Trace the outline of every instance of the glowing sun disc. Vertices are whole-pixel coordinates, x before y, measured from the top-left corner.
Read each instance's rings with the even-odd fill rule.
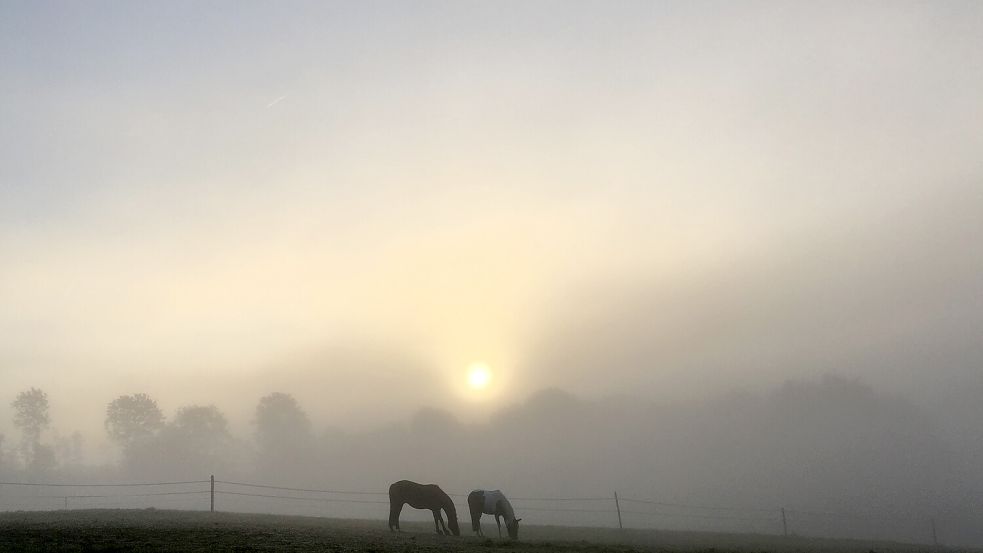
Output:
[[[487,365],[480,363],[476,363],[471,365],[468,371],[468,384],[472,389],[479,390],[487,387],[491,379],[491,373]]]

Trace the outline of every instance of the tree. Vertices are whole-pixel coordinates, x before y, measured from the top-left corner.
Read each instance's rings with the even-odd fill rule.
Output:
[[[55,450],[52,446],[40,443],[35,445],[32,457],[27,467],[27,473],[32,477],[40,477],[57,467],[57,458]]]
[[[295,442],[299,438],[307,441],[311,436],[311,425],[306,413],[302,410],[294,397],[290,394],[275,392],[260,399],[256,409],[257,440],[261,448],[265,449],[274,448],[287,442]]]
[[[82,465],[83,457],[83,446],[84,440],[81,432],[76,431],[67,436],[56,437],[54,441],[54,453],[63,468],[74,467],[78,467]]]
[[[279,470],[288,470],[295,475],[309,465],[305,461],[314,451],[313,437],[309,418],[292,395],[279,392],[275,392],[261,398],[256,408],[256,436],[261,470],[272,472]]]
[[[122,395],[108,404],[106,412],[105,427],[110,437],[123,448],[124,452],[132,448],[136,442],[147,439],[155,435],[164,425],[164,417],[155,400],[143,393],[131,395]]]
[[[167,425],[162,433],[159,451],[162,457],[154,461],[155,465],[163,462],[172,469],[177,469],[177,475],[192,476],[218,472],[227,465],[231,455],[232,440],[227,419],[214,405],[203,406],[193,405],[180,408],[171,423]]]
[[[229,427],[228,422],[224,415],[213,405],[203,406],[193,405],[180,408],[177,413],[172,424],[173,429],[179,434],[194,441],[203,443],[217,439],[225,439],[229,434]]]
[[[22,431],[22,447],[26,465],[34,465],[40,450],[40,437],[43,430],[48,427],[50,423],[48,398],[45,392],[37,388],[33,388],[19,393],[12,405],[15,411],[14,424]]]

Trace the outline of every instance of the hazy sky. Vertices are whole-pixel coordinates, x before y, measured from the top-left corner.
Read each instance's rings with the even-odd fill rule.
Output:
[[[148,390],[169,413],[183,403],[216,401],[233,419],[246,420],[257,397],[274,389],[295,393],[322,421],[387,420],[423,403],[445,406],[467,419],[551,384],[583,394],[630,393],[657,397],[699,396],[826,371],[861,376],[910,392],[927,382],[961,382],[983,370],[983,166],[983,7],[977,2],[720,2],[340,2],[49,2],[1,1],[0,6],[0,378],[3,414],[16,390],[35,384],[49,390],[56,427],[97,426],[105,404],[118,394]],[[467,369],[476,360],[491,367],[491,385],[480,393],[467,388]]]

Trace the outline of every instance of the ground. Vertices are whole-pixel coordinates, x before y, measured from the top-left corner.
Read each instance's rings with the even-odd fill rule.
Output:
[[[472,537],[469,525],[462,525],[462,537],[445,537],[434,534],[432,524],[402,522],[403,533],[390,533],[384,521],[351,520],[254,514],[215,513],[148,509],[144,510],[94,510],[14,512],[0,513],[0,551],[106,552],[123,551],[242,552],[250,551],[321,552],[486,552],[490,551],[536,553],[571,551],[584,553],[659,552],[795,552],[828,551],[848,553],[930,551],[931,547],[889,543],[780,537],[773,536],[554,527],[522,528],[521,541],[499,540],[494,526],[485,528],[487,536],[496,535],[495,539]]]

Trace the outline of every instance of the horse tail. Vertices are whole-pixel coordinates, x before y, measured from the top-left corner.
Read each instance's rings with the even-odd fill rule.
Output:
[[[399,482],[398,482],[391,485],[389,489],[390,508],[389,521],[389,527],[390,531],[399,530],[399,516],[403,503],[403,499],[401,496]]]

